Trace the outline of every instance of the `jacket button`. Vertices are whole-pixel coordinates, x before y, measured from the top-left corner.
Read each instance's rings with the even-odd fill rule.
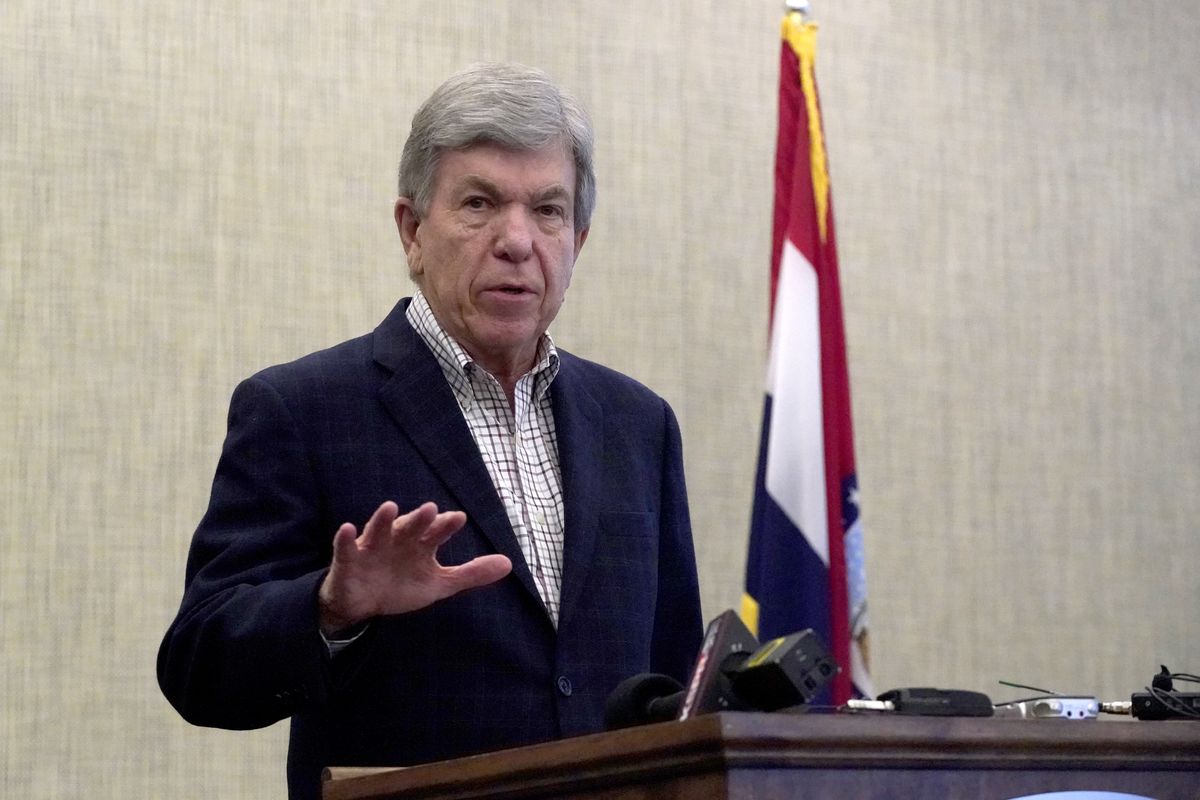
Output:
[[[573,689],[571,681],[565,676],[558,676],[556,683],[558,691],[564,696],[568,697],[572,695]]]

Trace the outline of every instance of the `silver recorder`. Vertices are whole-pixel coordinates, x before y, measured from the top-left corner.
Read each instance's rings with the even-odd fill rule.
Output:
[[[1095,719],[1100,711],[1100,704],[1097,698],[1082,696],[1058,696],[1030,700],[996,706],[996,716],[1001,717],[1039,719],[1065,719],[1074,720]]]

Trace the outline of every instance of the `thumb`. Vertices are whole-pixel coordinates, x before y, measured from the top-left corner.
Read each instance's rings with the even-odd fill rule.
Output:
[[[476,558],[461,565],[444,568],[443,574],[450,590],[447,596],[466,590],[492,584],[507,576],[512,571],[512,563],[508,557],[497,553]]]

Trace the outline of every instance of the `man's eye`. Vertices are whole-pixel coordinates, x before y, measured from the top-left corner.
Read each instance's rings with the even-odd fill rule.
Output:
[[[487,203],[485,198],[477,196],[467,198],[464,202],[464,206],[474,210],[480,210],[486,207]]]
[[[538,213],[543,216],[548,217],[563,217],[565,213],[562,207],[554,205],[543,205],[538,208]]]

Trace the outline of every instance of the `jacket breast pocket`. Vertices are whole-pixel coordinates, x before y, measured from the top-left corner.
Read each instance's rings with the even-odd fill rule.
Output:
[[[658,540],[657,515],[647,512],[602,512],[599,516],[599,540],[597,544],[597,564],[604,573],[619,580],[633,593],[652,596],[656,586],[658,562]]]
[[[600,529],[603,536],[647,538],[656,538],[656,515],[650,512],[600,512],[599,517]]]

